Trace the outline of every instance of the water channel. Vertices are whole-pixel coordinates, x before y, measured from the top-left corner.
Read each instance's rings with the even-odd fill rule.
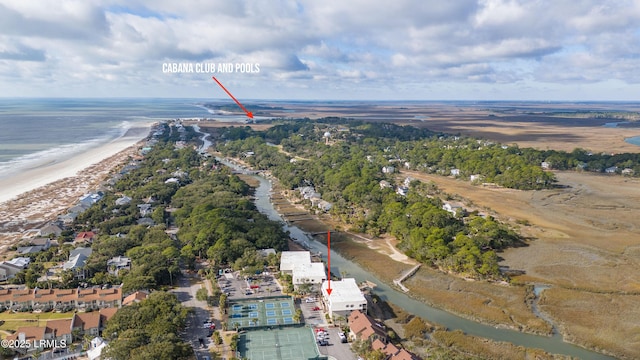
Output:
[[[416,315],[445,326],[450,330],[460,330],[467,334],[510,343],[531,348],[539,348],[551,353],[568,355],[586,360],[610,360],[615,358],[588,350],[563,341],[561,336],[557,333],[550,337],[541,336],[524,333],[518,331],[494,327],[463,318],[440,309],[435,308],[412,298],[386,284],[354,263],[346,259],[336,252],[332,251],[331,255],[332,273],[337,274],[345,273],[349,277],[355,278],[359,282],[370,281],[378,285],[374,291],[381,299],[388,301],[402,308],[409,313]],[[257,209],[266,215],[272,220],[284,223],[283,218],[278,214],[270,200],[271,184],[269,180],[261,176],[253,175],[259,183],[255,193]],[[285,229],[295,241],[302,244],[311,251],[315,253],[320,252],[326,260],[327,252],[327,246],[317,241],[295,226],[284,225]],[[243,170],[238,166],[223,159],[215,158],[220,162],[236,170]],[[208,147],[211,143],[207,140],[205,143]]]

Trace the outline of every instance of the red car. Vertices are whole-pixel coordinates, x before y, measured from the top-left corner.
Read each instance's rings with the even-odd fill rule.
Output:
[[[312,307],[312,311],[317,311],[321,310],[321,308],[317,306],[313,308]]]

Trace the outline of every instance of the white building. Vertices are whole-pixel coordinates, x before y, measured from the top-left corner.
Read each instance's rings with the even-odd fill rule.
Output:
[[[331,287],[332,291],[330,295],[327,292],[328,282],[326,281],[322,283],[322,292],[323,302],[329,315],[333,318],[334,315],[347,317],[353,310],[360,310],[365,314],[367,310],[367,302],[362,292],[359,288],[354,278],[346,278],[339,281],[331,281]]]
[[[310,252],[308,251],[283,251],[281,254],[280,266],[280,270],[282,273],[289,274],[293,275],[293,270],[296,265],[305,265],[311,263]]]
[[[300,285],[309,284],[312,286],[311,290],[318,290],[317,286],[323,283],[327,279],[325,271],[324,263],[310,263],[308,264],[299,264],[294,266],[292,277],[294,288],[298,288]]]
[[[282,273],[291,274],[293,284],[296,289],[301,285],[307,284],[311,284],[312,286],[311,290],[317,290],[314,285],[322,284],[322,282],[326,280],[326,275],[324,265],[323,263],[311,263],[311,255],[309,251],[284,251],[281,255],[280,270]]]

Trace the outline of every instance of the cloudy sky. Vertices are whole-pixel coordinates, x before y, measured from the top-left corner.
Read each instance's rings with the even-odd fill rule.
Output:
[[[448,99],[495,100],[638,100],[640,93],[640,0],[342,0],[97,0],[93,1],[77,0],[0,0],[0,97],[176,97],[225,98],[209,74],[167,74],[162,71],[162,63],[237,63],[260,64],[260,73],[214,73],[238,98],[255,99],[399,99],[432,100]]]

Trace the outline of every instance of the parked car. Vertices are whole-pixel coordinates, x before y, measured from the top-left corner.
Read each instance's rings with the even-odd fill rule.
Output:
[[[327,346],[329,344],[327,340],[323,339],[324,340],[318,340],[318,344],[321,346]]]
[[[347,338],[343,332],[339,332],[338,335],[340,339],[340,340],[342,343],[346,343],[348,342]]]
[[[321,308],[317,306],[313,308],[312,307],[312,311],[317,311],[321,310]]]
[[[309,298],[305,299],[306,304],[307,303],[311,303],[316,302],[316,299],[314,298]]]

